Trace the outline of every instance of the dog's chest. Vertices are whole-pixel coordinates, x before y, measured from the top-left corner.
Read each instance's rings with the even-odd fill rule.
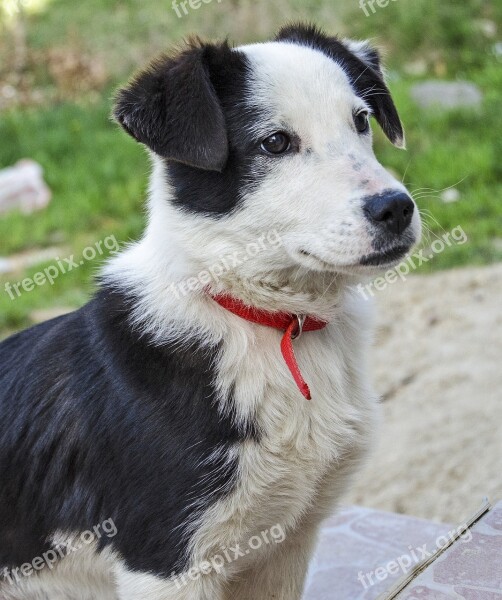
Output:
[[[331,486],[331,492],[325,490],[327,480],[335,480],[338,472],[343,472],[345,460],[352,460],[365,444],[369,400],[364,382],[360,380],[352,363],[356,358],[353,349],[349,351],[327,331],[307,333],[294,344],[300,370],[312,390],[312,401],[307,401],[296,386],[280,352],[280,336],[274,331],[265,331],[250,342],[232,340],[223,350],[220,374],[221,381],[227,380],[222,387],[232,391],[232,401],[238,418],[252,420],[259,434],[258,438],[241,444],[239,451],[241,477],[237,487],[239,519],[249,522],[249,530],[268,526],[276,522],[292,528],[310,509],[314,510],[324,493],[336,495],[337,486]]]

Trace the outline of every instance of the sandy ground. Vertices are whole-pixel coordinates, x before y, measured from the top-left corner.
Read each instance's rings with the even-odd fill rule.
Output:
[[[502,499],[502,263],[490,267],[444,272],[425,277],[411,277],[405,282],[394,283],[375,295],[379,311],[373,361],[376,384],[383,401],[384,417],[379,443],[349,496],[348,502],[446,522],[460,522],[476,510],[484,495],[494,501]]]

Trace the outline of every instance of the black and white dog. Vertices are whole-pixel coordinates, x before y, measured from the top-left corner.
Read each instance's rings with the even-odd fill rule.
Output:
[[[312,26],[296,25],[283,28],[274,41],[234,48],[228,45],[193,42],[177,54],[157,60],[118,93],[114,115],[123,128],[151,151],[153,166],[149,197],[149,218],[145,236],[106,265],[96,297],[80,310],[17,334],[0,344],[0,588],[0,599],[241,600],[299,600],[320,522],[329,515],[368,448],[378,420],[377,402],[366,378],[366,352],[370,328],[368,302],[353,289],[356,282],[400,260],[420,236],[420,219],[406,189],[375,160],[369,118],[373,115],[393,145],[404,147],[403,130],[383,76],[378,53],[366,44],[329,37]],[[114,536],[98,535],[83,545],[83,533],[95,531],[106,521],[114,523]],[[50,558],[65,545],[73,549],[54,563]]]

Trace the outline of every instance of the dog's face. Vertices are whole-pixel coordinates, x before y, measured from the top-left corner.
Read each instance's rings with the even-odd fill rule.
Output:
[[[310,27],[296,26],[283,29],[275,41],[232,49],[225,45],[195,45],[174,57],[159,60],[118,94],[115,116],[125,129],[155,153],[154,188],[159,219],[166,211],[157,204],[168,204],[171,221],[185,224],[186,234],[178,237],[185,242],[186,252],[205,266],[276,229],[283,242],[270,248],[258,259],[240,264],[241,277],[254,277],[266,272],[300,268],[311,272],[360,274],[398,262],[420,237],[420,221],[416,207],[403,186],[380,165],[374,156],[369,118],[374,116],[392,143],[403,148],[404,138],[398,114],[382,76],[378,54],[366,44],[333,39]]]

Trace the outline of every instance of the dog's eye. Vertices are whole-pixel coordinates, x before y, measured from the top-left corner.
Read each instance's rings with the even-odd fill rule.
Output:
[[[265,139],[261,144],[261,149],[268,154],[277,155],[282,154],[286,152],[290,149],[291,145],[291,139],[286,133],[282,132],[276,132]]]
[[[356,129],[359,133],[364,133],[368,131],[369,127],[369,120],[368,113],[364,111],[354,114],[354,122]]]

